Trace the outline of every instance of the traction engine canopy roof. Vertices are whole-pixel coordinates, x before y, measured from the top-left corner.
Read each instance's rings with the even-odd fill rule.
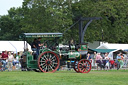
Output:
[[[62,37],[63,33],[23,33],[23,36],[21,37],[29,37],[27,38],[32,37]]]

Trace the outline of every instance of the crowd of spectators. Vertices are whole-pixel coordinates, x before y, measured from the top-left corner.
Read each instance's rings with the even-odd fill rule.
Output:
[[[102,53],[102,56],[101,53],[97,53],[95,51],[93,55],[92,53],[92,55],[89,59],[92,59],[92,66],[93,66],[97,67],[97,71],[100,66],[100,70],[103,69],[109,70],[110,69],[115,69],[115,67],[118,71],[119,68],[127,67],[128,61],[128,56],[126,56],[126,55],[122,53],[118,53],[115,59],[110,59],[112,58],[108,57],[108,53]],[[88,55],[90,55],[88,52],[87,56],[87,60],[88,59]]]
[[[17,54],[13,52],[9,51],[5,51],[7,50],[3,51],[4,52],[0,53],[0,63],[2,63],[1,66],[2,64],[1,69],[3,71],[5,71],[7,68],[8,71],[12,71],[14,69],[15,71],[16,67],[16,64],[20,65],[19,59],[20,61],[19,51]]]
[[[86,60],[87,58],[90,62],[91,61],[92,66],[95,66],[98,71],[100,67],[100,70],[104,69],[108,70],[111,69],[115,69],[115,67],[118,71],[119,68],[123,68],[123,66],[128,66],[127,63],[128,65],[128,57],[122,53],[118,53],[115,59],[110,59],[112,58],[108,57],[108,53],[105,53],[101,55],[101,53],[97,53],[95,52],[92,54],[88,53],[86,57]],[[0,67],[2,64],[2,69],[3,71],[7,69],[9,71],[15,70],[16,69],[16,65],[18,65],[20,69],[20,61],[21,57],[19,53],[20,52],[16,53],[9,51],[5,51],[7,50],[3,51],[4,52],[0,53]]]

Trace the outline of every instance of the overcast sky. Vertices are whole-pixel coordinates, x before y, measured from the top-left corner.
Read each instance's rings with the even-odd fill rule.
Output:
[[[0,0],[0,15],[4,15],[8,14],[8,10],[12,7],[18,7],[22,6],[22,4],[23,0]]]

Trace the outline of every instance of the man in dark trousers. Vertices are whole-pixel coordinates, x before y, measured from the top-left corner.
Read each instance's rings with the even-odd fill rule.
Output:
[[[40,43],[42,42],[40,42],[41,40],[40,36],[37,41],[37,46],[36,44],[37,48],[37,51],[36,52],[38,57],[39,53],[40,47],[44,45]]]
[[[33,53],[32,53],[34,57],[34,59],[37,59],[38,56],[36,50],[37,52],[37,39],[35,38],[31,45],[31,50],[32,48]]]

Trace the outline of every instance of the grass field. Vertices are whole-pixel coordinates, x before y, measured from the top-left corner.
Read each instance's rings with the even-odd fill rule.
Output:
[[[45,73],[30,71],[14,71],[10,72],[6,71],[4,72],[0,72],[0,85],[128,85],[128,70],[112,70],[108,71],[92,71],[89,73],[85,74],[77,73],[73,71],[58,71],[54,73]]]

